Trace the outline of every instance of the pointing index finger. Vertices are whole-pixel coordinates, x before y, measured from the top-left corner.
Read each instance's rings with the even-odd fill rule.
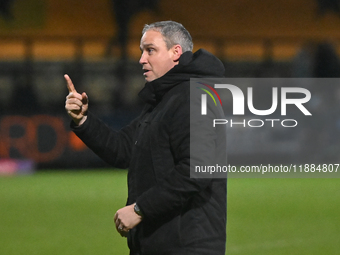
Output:
[[[72,81],[68,75],[66,74],[65,73],[64,77],[67,82],[67,86],[69,93],[75,93],[73,92],[77,93],[77,92],[74,86]]]

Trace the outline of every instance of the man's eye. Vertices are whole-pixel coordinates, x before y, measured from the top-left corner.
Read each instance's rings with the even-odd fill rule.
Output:
[[[154,50],[155,49],[149,48],[147,50],[148,53],[152,53]]]

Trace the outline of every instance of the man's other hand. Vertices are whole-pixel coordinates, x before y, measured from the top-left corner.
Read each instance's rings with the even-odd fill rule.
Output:
[[[78,93],[75,88],[70,77],[66,74],[65,73],[64,77],[67,82],[67,85],[69,93],[67,97],[66,98],[65,108],[69,116],[72,118],[76,125],[81,125],[87,120],[88,102],[89,102],[88,97],[84,91],[81,95]]]
[[[115,215],[114,218],[115,223],[117,231],[122,235],[120,236],[126,237],[129,230],[136,226],[141,222],[142,218],[141,216],[136,213],[135,214],[134,207],[135,204],[131,204],[133,205],[126,206],[118,210]]]

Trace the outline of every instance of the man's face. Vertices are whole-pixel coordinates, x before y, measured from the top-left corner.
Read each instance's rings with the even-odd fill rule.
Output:
[[[144,76],[146,81],[150,82],[162,76],[175,66],[178,62],[179,57],[182,53],[180,45],[176,45],[169,49],[168,49],[161,33],[157,31],[152,30],[148,30],[142,35],[140,47],[142,54],[139,63],[143,66]]]

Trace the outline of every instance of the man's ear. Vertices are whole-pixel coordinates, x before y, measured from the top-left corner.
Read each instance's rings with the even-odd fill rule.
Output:
[[[175,45],[174,45],[172,49],[173,53],[173,61],[175,62],[179,61],[179,59],[183,52],[181,45],[177,44]]]

